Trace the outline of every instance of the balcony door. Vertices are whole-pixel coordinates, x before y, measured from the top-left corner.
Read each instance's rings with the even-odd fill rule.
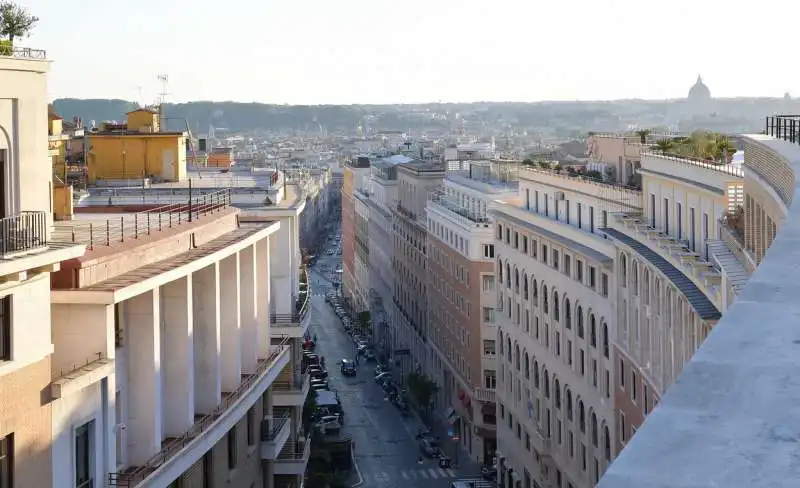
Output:
[[[0,218],[5,218],[7,215],[7,187],[6,183],[7,177],[7,164],[9,164],[7,154],[7,149],[0,148]]]

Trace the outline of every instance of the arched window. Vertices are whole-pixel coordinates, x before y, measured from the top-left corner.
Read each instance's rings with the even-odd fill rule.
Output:
[[[546,285],[542,285],[542,291],[543,307],[543,311],[546,315],[548,312],[548,292],[547,287]]]
[[[632,287],[634,296],[639,294],[639,284],[638,263],[634,260],[632,267]]]
[[[526,273],[523,273],[523,299],[528,301],[529,297],[529,287],[528,278]]]
[[[596,318],[594,314],[589,314],[590,336],[590,343],[592,347],[596,348],[597,344]]]
[[[511,364],[513,360],[511,350],[511,342],[509,337],[507,337],[506,342],[506,353],[507,361]]]
[[[550,397],[550,382],[548,373],[546,367],[543,371],[542,375],[542,379],[544,383],[544,389],[545,397],[549,399]]]
[[[611,461],[611,441],[608,426],[604,426],[604,433],[605,455],[606,461]]]
[[[520,279],[519,270],[515,268],[514,271],[514,285],[515,293],[519,294],[520,290]]]
[[[598,423],[596,414],[592,411],[591,418],[591,430],[592,444],[596,447],[598,447]]]
[[[606,358],[609,358],[609,339],[608,326],[603,321],[602,328],[603,353]]]
[[[506,284],[508,289],[512,288],[511,287],[511,272],[509,263],[506,263]]]
[[[561,391],[560,387],[560,383],[558,379],[554,379],[554,400],[556,409],[560,409],[561,407],[561,397],[560,395]]]
[[[503,275],[504,277],[503,269],[503,265],[502,261],[498,258],[498,262],[497,260],[498,266],[498,274],[499,280],[502,285],[503,282]]]
[[[573,420],[573,405],[572,394],[570,390],[566,388],[566,401],[567,415],[567,419],[571,421]]]
[[[581,306],[578,306],[576,310],[577,334],[580,339],[584,339],[584,322],[583,318],[584,314]]]
[[[553,314],[555,322],[560,320],[560,316],[559,309],[560,311],[559,301],[559,297],[558,293],[554,289],[553,294]]]
[[[530,379],[530,367],[529,356],[527,352],[528,351],[526,351],[523,356],[523,363],[525,379],[528,380]]]
[[[572,323],[571,303],[569,299],[565,297],[564,301],[564,305],[565,325],[567,329],[571,329]]]
[[[503,334],[501,330],[499,330],[498,333],[498,342],[500,346],[499,349],[499,353],[501,357],[504,356],[504,341]]]
[[[620,254],[620,259],[619,274],[621,283],[623,288],[627,286],[627,264],[626,255],[623,253]]]
[[[532,283],[532,290],[534,306],[538,307],[539,303],[538,302],[538,289],[537,280],[533,278]]]
[[[515,365],[517,370],[519,371],[521,367],[521,357],[520,352],[519,345],[515,344]]]
[[[540,379],[538,361],[534,359],[533,365],[534,387],[534,388],[539,389],[540,385]]]
[[[585,408],[584,404],[582,400],[580,400],[579,403],[579,427],[581,432],[584,433],[586,432],[586,427]]]

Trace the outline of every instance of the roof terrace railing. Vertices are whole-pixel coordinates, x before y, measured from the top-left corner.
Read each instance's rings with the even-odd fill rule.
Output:
[[[712,161],[681,155],[648,151],[642,151],[641,156],[650,156],[658,158],[666,159],[688,165],[696,166],[718,172],[741,178],[744,176],[743,168],[724,163],[716,163]]]
[[[800,144],[800,115],[778,115],[766,117],[766,125],[765,134],[794,143]]]
[[[301,270],[301,283],[305,283],[306,289],[304,293],[301,293],[296,305],[296,312],[292,313],[270,313],[270,323],[281,327],[300,326],[309,312],[310,308],[310,287],[308,283],[308,271],[304,266]]]
[[[45,50],[14,46],[8,41],[0,41],[0,57],[8,57],[24,59],[41,60],[46,60],[47,58]]]
[[[182,435],[163,444],[161,451],[154,456],[143,465],[124,472],[109,473],[108,486],[117,486],[127,488],[133,488],[163,466],[203,433],[209,430],[238,401],[251,389],[259,378],[263,375],[286,348],[289,338],[284,336],[279,345],[271,345],[268,357],[259,360],[255,370],[251,372],[243,372],[246,376],[235,391],[223,396],[221,403],[213,412],[204,416]]]
[[[5,256],[12,254],[30,251],[47,246],[48,240],[47,233],[48,225],[46,212],[42,211],[24,211],[15,216],[5,217],[0,220],[0,255]]]
[[[184,202],[168,204],[144,211],[130,214],[126,214],[114,219],[98,220],[76,220],[61,223],[56,227],[56,231],[69,232],[71,241],[75,243],[85,244],[90,249],[101,246],[109,246],[178,226],[192,221],[200,217],[216,213],[231,206],[231,193],[229,188],[217,191],[191,196]]]

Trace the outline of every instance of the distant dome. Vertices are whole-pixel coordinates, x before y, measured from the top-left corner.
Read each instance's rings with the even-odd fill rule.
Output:
[[[688,95],[688,99],[692,101],[705,101],[711,99],[710,89],[703,83],[701,76],[698,76],[697,80],[695,84],[690,90]]]

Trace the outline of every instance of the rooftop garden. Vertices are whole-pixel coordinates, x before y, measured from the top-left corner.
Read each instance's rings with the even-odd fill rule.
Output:
[[[14,54],[14,39],[27,37],[39,20],[39,18],[31,14],[27,8],[19,4],[5,0],[0,0],[0,56],[10,56]]]
[[[729,164],[737,150],[731,139],[727,136],[719,133],[698,131],[687,137],[677,137],[658,140],[653,146],[654,152],[666,155],[698,160],[713,164]]]

